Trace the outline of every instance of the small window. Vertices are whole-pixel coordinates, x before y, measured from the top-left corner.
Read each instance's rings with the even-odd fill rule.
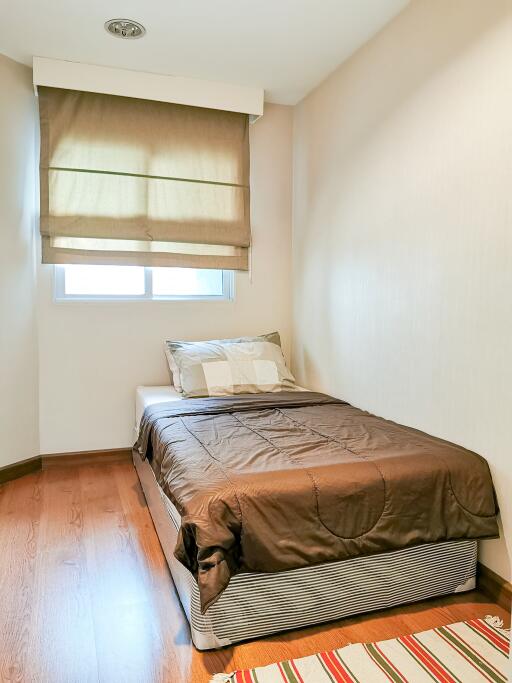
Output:
[[[55,270],[55,300],[60,301],[81,300],[232,300],[233,288],[233,271],[206,269],[164,267],[158,268],[130,266],[79,265],[56,265]]]

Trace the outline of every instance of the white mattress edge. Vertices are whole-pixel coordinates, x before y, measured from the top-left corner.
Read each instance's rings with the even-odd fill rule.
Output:
[[[152,386],[140,385],[136,387],[135,406],[135,427],[134,425],[135,436],[137,439],[142,416],[146,407],[158,403],[177,400],[182,400],[182,397],[174,387],[170,385],[164,385]]]

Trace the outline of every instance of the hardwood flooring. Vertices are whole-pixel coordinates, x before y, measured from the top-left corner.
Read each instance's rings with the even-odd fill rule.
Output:
[[[214,652],[198,653],[191,644],[187,623],[181,609],[134,468],[128,461],[103,464],[84,464],[73,467],[53,467],[0,486],[0,681],[48,683],[77,683],[99,681],[103,683],[207,683],[214,672],[266,664],[281,659],[304,655],[358,641],[388,638],[464,619],[495,613],[509,623],[509,614],[477,592],[439,599],[271,637]]]

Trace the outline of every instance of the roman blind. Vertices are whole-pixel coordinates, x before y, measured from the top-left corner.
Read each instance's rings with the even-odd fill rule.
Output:
[[[42,257],[44,263],[64,263],[192,267],[247,270],[250,239],[249,153],[248,118],[245,114],[108,95],[39,86],[39,102],[41,137],[40,178]]]

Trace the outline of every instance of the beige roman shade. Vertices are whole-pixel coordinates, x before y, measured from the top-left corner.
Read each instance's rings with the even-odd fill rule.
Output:
[[[247,270],[250,240],[248,115],[244,114],[94,93],[39,87],[41,138],[40,178],[42,255],[44,263],[65,263],[197,267]]]

